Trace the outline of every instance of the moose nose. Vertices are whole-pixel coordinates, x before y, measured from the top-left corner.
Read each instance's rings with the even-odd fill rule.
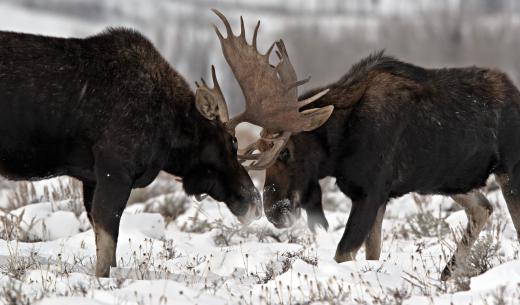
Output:
[[[261,198],[259,193],[256,189],[256,188],[252,191],[251,200],[249,204],[247,212],[242,216],[237,217],[241,223],[246,225],[252,222],[252,221],[260,219],[262,215],[262,203]]]
[[[255,204],[253,219],[254,217],[254,220],[257,220],[261,218],[262,216],[263,211],[262,206],[262,204]]]
[[[245,215],[237,217],[242,224],[246,225],[250,223],[255,220],[257,220],[261,218],[262,214],[261,204],[253,203],[251,203]]]

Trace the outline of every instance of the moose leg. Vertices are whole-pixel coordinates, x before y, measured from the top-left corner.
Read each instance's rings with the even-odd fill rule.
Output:
[[[484,195],[479,190],[475,190],[466,194],[452,196],[452,199],[464,208],[466,214],[468,219],[468,225],[461,240],[457,242],[456,250],[444,269],[441,275],[441,280],[445,281],[450,277],[458,261],[464,260],[488,219],[491,214],[493,209],[492,206]]]
[[[314,233],[315,233],[318,226],[322,226],[327,232],[329,225],[324,213],[323,207],[321,206],[321,202],[320,200],[320,204],[317,206],[310,207],[306,209],[309,229]]]
[[[344,233],[338,245],[334,259],[339,263],[355,259],[356,254],[359,249],[367,237],[376,220],[379,209],[382,204],[380,201],[375,200],[365,197],[364,199],[353,202],[351,211],[346,226]]]
[[[517,232],[517,238],[520,242],[520,184],[516,183],[513,183],[511,176],[507,175],[496,176],[498,182],[500,186],[508,208],[511,217],[515,228]]]
[[[101,277],[108,277],[111,266],[116,266],[116,248],[119,229],[120,218],[125,207],[131,190],[132,182],[129,174],[123,167],[119,165],[117,159],[103,154],[96,155],[96,179],[97,181],[94,194],[92,208],[92,219],[94,226],[97,259],[96,266],[96,276]]]
[[[307,203],[302,207],[306,210],[307,216],[307,220],[309,229],[314,233],[316,232],[316,228],[320,225],[327,231],[329,227],[329,225],[324,213],[322,202],[322,195],[321,188],[318,184],[314,185]]]
[[[381,250],[381,238],[382,224],[384,216],[386,209],[386,204],[384,204],[379,207],[375,221],[365,241],[366,257],[367,260],[378,260],[380,256]]]
[[[92,202],[94,195],[95,187],[95,183],[87,182],[83,182],[83,199],[84,205],[87,215],[87,216],[92,228],[94,228],[94,226],[91,213],[92,213]]]

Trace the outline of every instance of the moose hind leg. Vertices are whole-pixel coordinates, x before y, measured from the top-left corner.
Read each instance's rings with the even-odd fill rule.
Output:
[[[517,233],[517,238],[520,242],[520,183],[512,183],[512,177],[508,175],[497,175],[497,180],[500,186],[510,214],[513,223]]]
[[[441,275],[441,280],[448,280],[457,264],[457,262],[463,261],[466,257],[475,241],[478,237],[482,229],[493,211],[493,207],[484,195],[477,189],[466,194],[455,195],[451,198],[462,207],[463,207],[468,219],[468,224],[460,241],[457,242],[455,252],[448,262]]]

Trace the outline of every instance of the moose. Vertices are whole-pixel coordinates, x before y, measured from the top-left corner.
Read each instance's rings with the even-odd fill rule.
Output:
[[[12,180],[34,180],[67,175],[82,181],[84,205],[95,235],[96,245],[96,277],[109,277],[111,267],[116,266],[116,250],[120,219],[132,189],[144,187],[152,182],[161,170],[180,178],[186,193],[198,197],[207,194],[216,200],[224,202],[239,221],[246,224],[262,216],[261,197],[246,170],[261,168],[269,158],[250,155],[249,148],[239,151],[235,131],[236,126],[242,122],[250,122],[266,128],[279,121],[280,115],[270,112],[273,96],[283,93],[296,94],[295,88],[299,83],[285,53],[284,58],[275,68],[266,72],[259,69],[267,63],[274,44],[265,55],[258,54],[256,40],[260,22],[256,25],[252,45],[246,43],[244,23],[241,17],[242,33],[238,36],[230,35],[225,40],[215,25],[225,56],[246,97],[246,112],[230,119],[225,99],[217,79],[215,68],[211,67],[213,89],[202,78],[194,94],[182,76],[171,67],[149,40],[136,31],[122,28],[111,28],[99,34],[85,38],[60,38],[13,32],[0,32],[0,171],[0,175]],[[300,120],[304,130],[316,129],[326,121],[331,112],[330,107],[325,109],[309,109],[302,116],[297,112],[287,112],[288,117]],[[272,77],[280,74],[289,88],[272,88]],[[321,92],[308,98],[305,103],[310,104],[327,92]],[[214,13],[221,19],[226,20],[223,14],[213,8]],[[225,21],[228,33],[232,35],[229,24]],[[278,41],[280,52],[284,51],[283,45]],[[255,160],[249,164],[243,164],[247,160]]]
[[[146,186],[163,170],[182,179],[185,192],[190,195],[208,194],[216,200],[225,202],[242,223],[247,223],[262,216],[260,193],[254,186],[245,168],[241,165],[237,156],[237,141],[218,82],[211,90],[202,82],[194,95],[187,83],[163,58],[150,41],[136,31],[114,27],[96,35],[82,39],[49,37],[15,32],[0,32],[0,174],[11,180],[34,180],[67,174],[83,182],[84,205],[95,234],[97,260],[95,274],[100,277],[109,276],[110,266],[116,266],[116,249],[120,219],[131,190]],[[216,80],[214,67],[211,74]]]
[[[247,147],[242,154],[242,160],[255,160],[251,167],[266,170],[263,198],[264,211],[269,221],[279,228],[290,227],[300,215],[302,207],[307,211],[309,227],[329,227],[322,208],[319,180],[326,177],[335,177],[339,189],[352,200],[352,209],[334,258],[338,262],[353,260],[360,247],[365,243],[367,259],[378,260],[381,252],[381,228],[387,200],[412,192],[450,196],[464,209],[470,221],[454,253],[441,274],[441,279],[448,280],[458,261],[464,259],[492,212],[492,206],[479,190],[493,173],[500,185],[516,230],[520,233],[520,93],[508,77],[500,71],[475,67],[461,68],[425,69],[396,59],[381,52],[374,53],[356,64],[336,82],[310,91],[299,97],[296,88],[307,81],[294,81],[295,74],[282,41],[277,41],[278,53],[281,63],[274,68],[265,61],[254,68],[263,83],[270,83],[273,89],[270,98],[271,121],[262,125],[261,138]],[[310,127],[301,121],[310,113],[319,113],[319,123]],[[255,103],[255,96],[246,96],[246,103]],[[309,107],[308,99],[313,101],[314,108]],[[238,77],[241,87],[247,86]]]

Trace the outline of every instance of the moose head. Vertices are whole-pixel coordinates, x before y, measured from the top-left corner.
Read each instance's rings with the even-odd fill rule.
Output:
[[[227,38],[214,26],[217,35],[220,41],[224,56],[241,88],[245,98],[245,111],[229,120],[226,103],[217,81],[214,66],[212,72],[214,88],[210,89],[204,81],[198,85],[197,98],[197,106],[200,112],[209,118],[219,117],[223,121],[230,133],[234,135],[235,127],[244,121],[262,127],[261,138],[257,141],[238,151],[238,158],[248,170],[261,170],[269,168],[280,158],[284,158],[287,144],[292,135],[316,129],[326,122],[335,108],[331,105],[319,108],[310,108],[309,105],[328,93],[328,89],[323,90],[303,100],[298,101],[298,87],[308,82],[310,78],[298,80],[294,67],[291,63],[283,41],[279,40],[273,43],[265,54],[261,54],[257,48],[257,37],[260,21],[256,24],[251,45],[246,41],[244,21],[240,18],[241,31],[239,35],[235,35],[226,17],[216,9],[212,11],[220,18],[224,25],[227,33]],[[289,195],[290,190],[278,191],[275,183],[282,185],[283,175],[279,176],[270,174],[276,181],[267,180],[264,195],[264,210],[268,219],[277,226],[286,227],[299,211],[296,198],[288,198],[298,196],[299,191]],[[270,55],[275,47],[278,60],[276,65],[270,65]]]

